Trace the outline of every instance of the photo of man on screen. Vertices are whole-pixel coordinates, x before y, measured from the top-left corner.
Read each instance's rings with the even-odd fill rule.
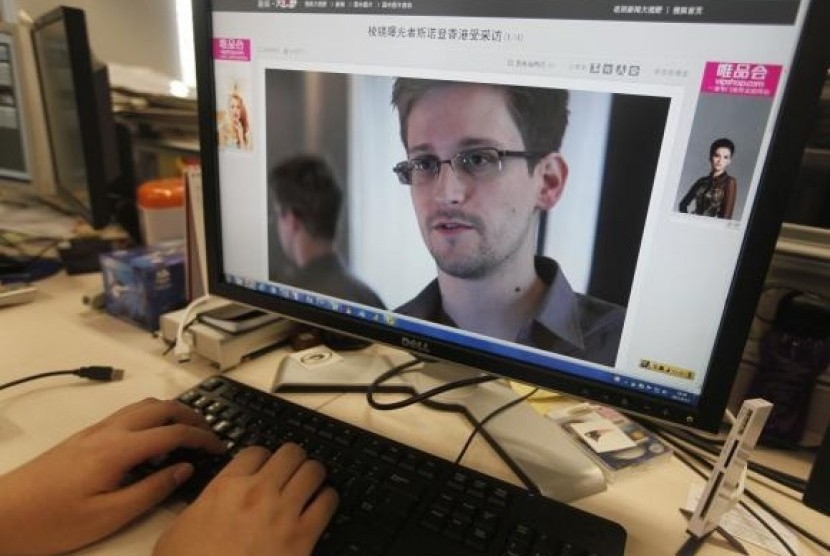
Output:
[[[562,196],[568,176],[568,165],[559,152],[568,119],[568,91],[503,85],[398,78],[393,86],[392,103],[398,112],[400,131],[407,158],[393,168],[400,182],[408,186],[423,241],[436,264],[438,276],[415,297],[395,310],[399,313],[607,365],[614,365],[625,314],[624,308],[574,291],[555,260],[536,254],[539,215],[553,208]]]
[[[283,252],[294,268],[291,274],[285,273],[282,279],[286,282],[305,289],[383,309],[384,303],[371,288],[351,273],[335,250],[334,240],[343,197],[341,189],[330,166],[322,158],[312,155],[296,155],[285,160],[272,169],[269,178],[269,185],[272,195],[276,224],[276,234]]]

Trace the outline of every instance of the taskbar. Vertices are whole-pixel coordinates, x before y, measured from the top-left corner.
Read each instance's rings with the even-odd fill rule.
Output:
[[[606,383],[631,391],[657,397],[692,406],[697,403],[699,395],[617,373],[604,367],[515,344],[484,339],[460,330],[446,328],[391,312],[322,295],[298,288],[226,274],[225,281],[230,284],[268,295],[331,311],[364,321],[398,329],[402,332],[412,333],[495,355],[516,360],[539,367],[567,373],[580,378]]]

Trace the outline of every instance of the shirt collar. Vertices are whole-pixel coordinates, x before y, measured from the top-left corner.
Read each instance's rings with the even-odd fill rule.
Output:
[[[577,296],[557,264],[554,260],[544,257],[535,257],[535,268],[538,276],[549,287],[539,311],[534,319],[520,334],[518,339],[521,341],[542,332],[534,329],[537,324],[550,334],[580,350],[584,349],[585,345],[584,337],[580,321],[580,314]]]
[[[570,344],[575,350],[583,350],[585,346],[584,334],[580,325],[580,314],[577,296],[556,262],[548,257],[536,256],[535,261],[535,272],[548,288],[537,315],[519,331],[516,341],[530,345],[549,345],[553,342]],[[459,327],[443,308],[438,280],[433,280],[416,298],[417,307],[428,308],[423,318],[445,325],[455,327]]]

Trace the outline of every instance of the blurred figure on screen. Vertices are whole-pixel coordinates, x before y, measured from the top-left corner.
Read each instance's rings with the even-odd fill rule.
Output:
[[[408,158],[393,168],[401,183],[408,186],[423,240],[437,265],[437,278],[397,312],[498,338],[608,365],[614,364],[624,318],[624,308],[573,291],[556,260],[536,255],[539,214],[554,207],[562,195],[569,169],[559,151],[568,118],[568,93],[564,90],[400,78],[395,81],[392,103],[399,113],[401,136]]]
[[[247,150],[251,148],[251,139],[250,122],[247,109],[243,97],[236,90],[229,94],[227,108],[223,117],[221,117],[218,131],[219,135],[219,146],[243,149]]]
[[[293,285],[319,293],[380,308],[385,307],[378,295],[367,285],[350,273],[336,252],[334,245],[337,223],[342,203],[342,192],[332,171],[325,161],[318,157],[307,155],[298,155],[282,162],[273,169],[268,180],[275,205],[275,216],[277,232],[281,247],[286,256],[296,266],[296,272],[290,280]]]
[[[710,146],[709,156],[710,172],[696,181],[679,203],[679,212],[728,219],[732,219],[737,188],[737,182],[735,178],[727,174],[726,170],[731,163],[735,148],[734,144],[730,139],[721,138],[714,141]]]

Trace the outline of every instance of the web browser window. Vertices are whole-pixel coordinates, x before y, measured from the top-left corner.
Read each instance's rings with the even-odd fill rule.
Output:
[[[227,281],[464,345],[692,404],[701,390],[753,206],[774,123],[806,9],[798,0],[622,2],[593,1],[509,2],[510,17],[503,17],[505,2],[390,1],[215,1],[212,25],[224,271]],[[568,172],[560,198],[540,216],[538,254],[554,261],[574,292],[621,307],[625,316],[611,358],[600,362],[405,315],[397,311],[436,278],[436,266],[419,229],[410,186],[402,184],[392,168],[415,155],[403,145],[398,112],[391,99],[398,78],[435,80],[564,91],[569,113],[558,153]],[[383,302],[383,309],[325,295],[292,283],[284,272],[268,183],[269,172],[283,160],[300,153],[316,153],[330,162],[343,186],[346,204],[338,229],[338,248],[351,273],[370,286]]]

